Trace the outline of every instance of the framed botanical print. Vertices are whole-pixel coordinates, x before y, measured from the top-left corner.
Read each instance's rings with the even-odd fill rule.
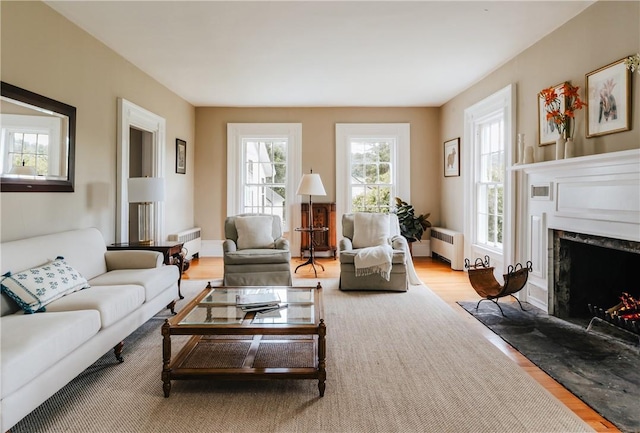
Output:
[[[539,142],[540,146],[555,144],[557,139],[560,138],[560,132],[557,125],[555,124],[553,120],[547,120],[547,112],[545,106],[545,100],[541,97],[539,92],[538,97],[538,120]],[[559,101],[559,107],[557,107],[561,112],[565,110],[566,100],[562,92],[562,88],[565,83],[562,83],[552,86]]]
[[[588,106],[586,112],[586,138],[630,130],[630,111],[631,99],[630,84],[631,72],[627,68],[624,62],[624,58],[585,75],[588,101]]]

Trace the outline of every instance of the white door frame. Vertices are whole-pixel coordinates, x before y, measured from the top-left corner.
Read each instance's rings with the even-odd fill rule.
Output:
[[[149,155],[151,162],[151,177],[164,177],[166,123],[165,119],[133,103],[122,98],[118,98],[117,153],[117,191],[116,242],[128,242],[129,238],[128,222],[129,218],[129,209],[127,185],[130,169],[129,161],[130,141],[130,131],[131,127],[152,133],[151,154]],[[164,202],[152,204],[152,217],[154,221],[154,239],[164,240]]]

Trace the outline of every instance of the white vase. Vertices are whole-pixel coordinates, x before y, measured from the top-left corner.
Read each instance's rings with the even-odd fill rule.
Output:
[[[525,134],[521,133],[520,132],[517,136],[517,159],[516,164],[522,164],[524,161],[524,150]]]
[[[564,154],[564,158],[571,158],[575,156],[575,146],[574,142],[572,138],[568,138],[566,141],[565,145]]]
[[[564,158],[565,146],[565,138],[561,137],[556,140],[556,160],[559,160]]]

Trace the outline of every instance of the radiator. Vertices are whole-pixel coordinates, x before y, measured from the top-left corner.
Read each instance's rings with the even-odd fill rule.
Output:
[[[455,270],[463,270],[463,264],[464,249],[463,240],[463,234],[452,230],[436,227],[431,227],[431,242],[432,256],[441,258],[451,263],[451,268]]]
[[[195,257],[199,257],[199,253],[201,248],[201,228],[196,227],[173,234],[170,234],[168,237],[170,241],[177,241],[185,243],[183,247],[186,249],[186,253],[185,258]]]

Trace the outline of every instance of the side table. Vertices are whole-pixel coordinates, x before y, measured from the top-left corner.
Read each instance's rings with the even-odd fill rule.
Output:
[[[325,232],[330,229],[327,227],[301,227],[294,230],[303,233],[309,233],[309,256],[308,260],[304,263],[296,267],[293,273],[296,273],[299,268],[310,264],[314,271],[315,277],[317,277],[317,271],[315,267],[316,261],[315,263],[314,250],[315,252],[314,243],[314,233],[319,232]],[[316,264],[321,267],[323,271],[325,270],[323,265],[319,263]]]
[[[162,242],[154,243],[150,245],[132,242],[128,243],[115,243],[107,246],[107,250],[145,250],[156,251],[162,253],[164,258],[164,264],[169,265],[174,264],[179,268],[178,294],[180,299],[184,299],[184,297],[181,293],[181,281],[184,264],[184,258],[182,255],[182,251],[184,243],[180,242]]]

